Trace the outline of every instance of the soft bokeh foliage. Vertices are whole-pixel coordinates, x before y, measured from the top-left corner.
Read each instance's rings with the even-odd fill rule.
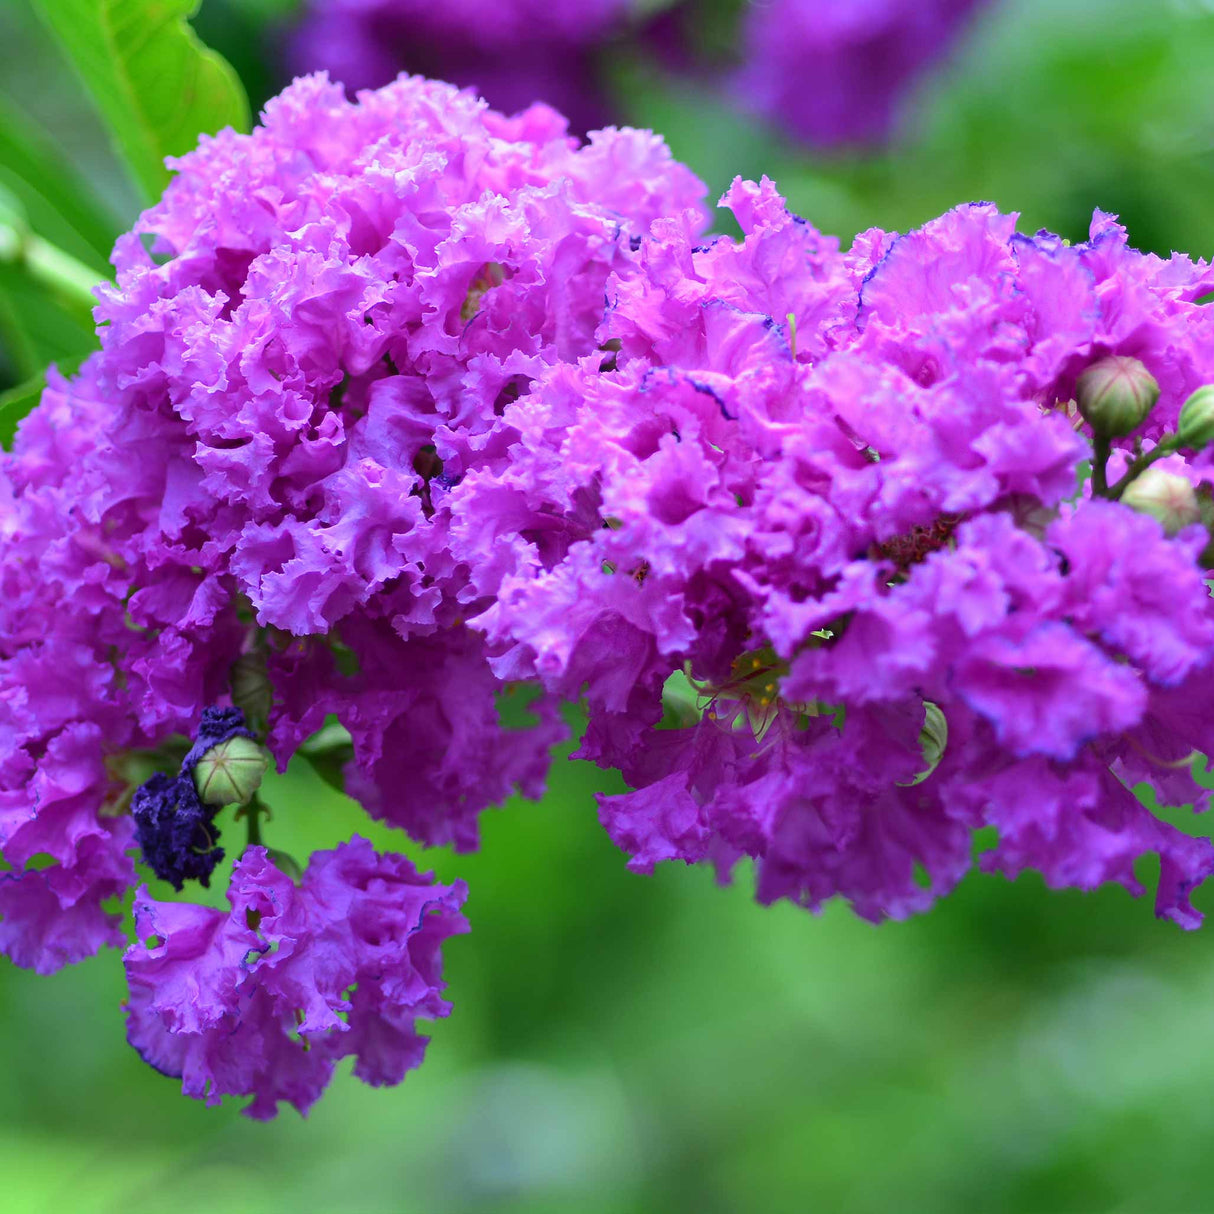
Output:
[[[338,1080],[309,1116],[253,1126],[233,1106],[211,1111],[181,1099],[177,1084],[153,1073],[121,1041],[122,974],[105,956],[44,979],[6,967],[0,974],[7,1077],[0,1100],[0,1147],[12,1209],[205,1212],[224,1204],[254,1214],[308,1210],[526,1214],[790,1211],[1199,1211],[1209,1206],[1209,1009],[1214,993],[1206,939],[1153,922],[1125,892],[1049,893],[1038,879],[973,876],[929,915],[875,929],[838,904],[814,920],[792,906],[757,907],[743,883],[721,891],[704,871],[665,865],[652,877],[634,876],[585,809],[593,789],[621,787],[582,764],[562,764],[543,804],[516,802],[484,819],[485,848],[474,856],[425,853],[441,879],[468,878],[474,931],[447,946],[445,974],[460,1000],[455,1016],[435,1026],[429,1061],[396,1092]],[[266,796],[301,808],[273,826],[284,847],[300,853],[365,824],[364,814],[297,765]],[[367,832],[377,847],[400,846],[400,835],[373,824]]]
[[[484,850],[470,857],[403,849],[445,881],[468,879],[474,931],[448,947],[446,976],[460,1003],[455,1017],[436,1026],[430,1061],[398,1092],[339,1082],[306,1122],[288,1116],[267,1127],[181,1100],[177,1085],[149,1071],[122,1040],[123,977],[111,954],[44,978],[0,966],[0,1050],[7,1081],[0,1089],[0,1154],[10,1208],[94,1211],[503,1211],[521,1214],[777,1211],[1211,1211],[1210,1162],[1214,943],[1152,922],[1125,892],[1047,893],[1040,879],[972,875],[929,916],[875,929],[836,905],[812,920],[791,906],[757,907],[745,881],[720,891],[706,872],[661,865],[653,877],[633,876],[594,818],[591,793],[623,786],[583,765],[561,765],[543,804],[515,802],[483,819]],[[1200,0],[996,0],[943,74],[924,84],[898,140],[880,156],[816,162],[731,112],[699,84],[675,81],[641,54],[607,63],[631,120],[663,130],[677,154],[721,189],[735,172],[773,175],[798,211],[844,237],[873,223],[902,229],[966,198],[986,198],[1077,238],[1096,204],[1121,213],[1139,247],[1209,256],[1214,243],[1214,161],[1206,79],[1214,41],[1214,14]],[[112,234],[129,225],[134,202],[63,65],[20,3],[0,15],[3,88],[51,129],[60,170],[96,182],[113,204]],[[299,764],[266,791],[271,803],[294,807],[272,824],[275,846],[303,855],[360,829],[380,848],[402,850],[401,835],[375,824]],[[273,87],[255,48],[289,6],[268,0],[205,0],[198,28],[237,63],[254,91]],[[27,337],[61,356],[80,346],[80,323],[60,309],[35,314],[26,284],[0,278],[0,294]],[[97,263],[99,238],[65,203],[35,212],[78,257]],[[25,377],[24,348],[4,331],[7,380]],[[227,871],[218,873],[209,900],[220,907]]]

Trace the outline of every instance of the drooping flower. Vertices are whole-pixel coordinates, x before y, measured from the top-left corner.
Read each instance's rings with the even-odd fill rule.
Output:
[[[142,888],[135,902],[137,940],[125,953],[131,995],[127,1006],[128,1040],[155,1069],[182,1080],[183,1093],[215,1105],[226,1095],[254,1097],[244,1111],[259,1120],[274,1117],[280,1100],[305,1113],[323,1091],[339,1058],[354,1056],[354,1075],[374,1086],[398,1083],[422,1061],[427,1040],[418,1034],[415,1021],[447,1016],[451,1007],[442,996],[441,946],[448,937],[469,930],[460,910],[467,893],[463,884],[435,885],[432,874],[419,874],[403,855],[377,855],[366,840],[357,837],[331,851],[314,853],[298,887],[272,863],[263,847],[250,848],[235,867],[228,893],[230,912],[192,904],[157,902]]]

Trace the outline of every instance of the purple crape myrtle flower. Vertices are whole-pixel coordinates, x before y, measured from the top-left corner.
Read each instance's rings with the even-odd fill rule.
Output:
[[[135,902],[137,940],[124,956],[131,991],[127,1007],[128,1038],[144,1059],[161,1072],[181,1080],[183,1093],[217,1105],[224,1095],[253,1096],[245,1114],[258,1119],[274,1118],[281,1100],[305,1113],[324,1090],[339,1059],[353,1055],[355,1076],[374,1086],[397,1084],[422,1061],[427,1040],[416,1031],[415,1021],[448,1016],[451,1005],[442,998],[441,945],[449,936],[469,930],[460,910],[467,894],[463,882],[439,886],[400,855],[377,855],[365,839],[357,837],[333,850],[314,854],[298,886],[276,867],[263,847],[251,847],[235,867],[228,893],[231,910],[155,900],[142,887]]]
[[[544,106],[509,120],[449,86],[406,78],[353,104],[322,78],[302,80],[270,104],[252,136],[224,132],[181,160],[165,196],[116,247],[117,284],[100,292],[101,349],[71,382],[56,376],[0,464],[4,500],[3,697],[6,743],[0,762],[0,841],[13,870],[0,889],[6,949],[46,968],[117,939],[98,904],[131,883],[129,794],[155,772],[174,772],[203,706],[226,702],[237,663],[257,662],[271,693],[267,743],[280,764],[334,711],[354,735],[351,779],[375,814],[410,830],[424,842],[476,846],[476,814],[520,785],[535,796],[562,725],[551,702],[532,704],[533,729],[505,728],[496,708],[501,687],[463,618],[479,607],[466,569],[448,554],[446,494],[469,469],[494,461],[505,440],[501,412],[549,364],[593,352],[608,275],[638,261],[633,247],[652,218],[696,204],[704,189],[648,132],[604,130],[580,146]],[[70,940],[38,954],[52,899],[79,920]],[[48,854],[72,874],[24,868],[33,855]]]
[[[1137,894],[1134,861],[1149,851],[1161,858],[1157,913],[1190,928],[1200,921],[1189,894],[1214,868],[1214,846],[1159,821],[1130,791],[1146,780],[1164,802],[1205,804],[1186,758],[1211,749],[1214,613],[1206,583],[1208,530],[1183,513],[1171,528],[1121,497],[1150,463],[1170,473],[1198,507],[1211,459],[1171,435],[1186,396],[1214,378],[1210,313],[1196,302],[1214,286],[1209,265],[1136,253],[1110,218],[1097,213],[1089,243],[1017,235],[1014,218],[986,205],[959,207],[908,236],[867,231],[847,254],[786,210],[773,185],[736,182],[725,198],[745,236],[702,244],[688,225],[661,220],[641,251],[644,272],[612,285],[600,337],[618,348],[615,364],[560,365],[504,415],[520,434],[505,475],[469,474],[454,493],[452,534],[471,551],[494,550],[479,586],[493,604],[472,623],[489,635],[502,677],[538,677],[555,695],[585,694],[591,719],[580,755],[620,769],[635,791],[600,799],[602,822],[639,872],[664,859],[714,863],[725,874],[744,855],[755,858],[760,900],[787,898],[812,908],[839,894],[870,920],[921,911],[970,869],[973,830],[993,825],[1000,839],[981,864],[1010,875],[1032,866],[1056,887],[1118,882]],[[1154,384],[1141,425],[1117,438],[1086,423],[1072,396],[1084,371],[1111,358],[1129,358]],[[1091,459],[1095,474],[1081,492],[1081,466]]]
[[[299,81],[270,103],[252,135],[224,131],[175,163],[175,181],[115,249],[116,285],[99,290],[99,349],[70,380],[55,374],[0,465],[0,936],[0,948],[20,964],[47,972],[125,940],[111,902],[133,886],[136,820],[146,861],[173,885],[213,869],[215,832],[194,776],[218,749],[251,736],[283,767],[318,730],[339,735],[324,768],[372,813],[426,843],[476,847],[478,813],[518,790],[537,797],[563,726],[551,695],[525,701],[491,669],[482,637],[465,622],[488,605],[450,540],[449,493],[471,470],[499,468],[515,437],[503,414],[554,363],[615,356],[598,348],[606,284],[640,271],[639,243],[652,220],[698,207],[704,188],[650,132],[606,129],[579,143],[545,105],[508,118],[450,86],[407,77],[351,103],[340,88],[320,76]],[[209,1091],[252,1092],[267,1111],[277,1090],[302,1107],[318,1093],[336,1056],[354,1051],[369,1082],[396,1082],[420,1052],[411,1017],[437,1014],[434,950],[449,931],[399,922],[375,875],[357,878],[358,939],[324,923],[338,859],[310,870],[296,899],[285,875],[266,876],[289,922],[250,979],[246,944],[230,967],[210,950],[216,923],[205,908],[141,900],[144,915],[162,915],[179,964],[132,968],[132,1035],[161,1068],[189,1076],[224,1059]],[[237,924],[257,936],[245,905],[263,815],[255,798],[244,809],[251,843],[232,890]],[[184,1026],[154,989],[160,976],[212,1003],[213,1019]],[[453,901],[391,857],[358,864],[426,900]],[[306,1051],[281,1028],[300,1010],[346,1043]],[[297,975],[279,989],[262,981],[268,969]],[[319,997],[296,989],[306,970],[322,985]]]
[[[792,137],[820,147],[882,141],[895,127],[904,97],[924,73],[947,53],[982,0],[768,0],[747,6],[741,30],[743,61],[733,84],[741,103],[784,129]]]
[[[443,887],[361,840],[315,855],[297,884],[293,862],[260,846],[262,743],[282,768],[298,753],[380,818],[426,845],[478,846],[478,813],[518,789],[540,794],[565,700],[584,698],[589,718],[580,756],[621,770],[632,791],[599,799],[602,822],[639,872],[667,859],[756,868],[758,897],[816,907],[838,895],[871,920],[921,911],[969,871],[975,830],[998,835],[980,863],[1010,876],[1035,867],[1053,887],[1140,886],[1133,868],[1143,854],[1159,856],[1158,914],[1196,927],[1191,892],[1214,870],[1214,847],[1159,820],[1130,790],[1145,781],[1164,802],[1202,801],[1188,759],[1211,748],[1214,388],[1210,266],[1137,253],[1113,218],[1096,213],[1089,242],[1071,246],[983,203],[960,207],[908,234],[868,231],[847,252],[788,211],[772,182],[736,182],[725,197],[745,236],[703,241],[702,187],[649,133],[607,130],[580,144],[544,105],[508,119],[450,86],[406,78],[354,102],[322,77],[301,80],[270,104],[252,136],[224,132],[175,164],[179,176],[116,249],[117,284],[100,292],[101,349],[71,381],[56,377],[0,462],[0,947],[21,964],[48,971],[123,939],[108,902],[132,887],[135,825],[146,861],[174,885],[214,869],[213,805],[239,804],[250,834],[223,911],[138,895],[128,1034],[143,1056],[197,1097],[252,1096],[251,1115],[310,1106],[346,1053],[368,1083],[397,1083],[422,1056],[415,1018],[440,1016],[440,943],[462,928],[463,885]]]
[[[136,836],[144,862],[161,878],[181,890],[186,879],[197,879],[205,888],[216,865],[222,860],[225,851],[217,845],[219,832],[213,821],[220,805],[204,802],[195,784],[194,771],[204,754],[235,737],[254,738],[244,723],[244,713],[238,708],[204,708],[193,746],[187,753],[176,777],[158,772],[136,790],[131,800],[131,813],[136,825]]]
[[[585,131],[605,121],[606,102],[596,86],[592,52],[620,31],[629,17],[629,0],[458,0],[440,5],[418,0],[311,0],[287,50],[288,63],[299,73],[323,69],[351,90],[387,85],[402,70],[421,73],[471,87],[502,111],[513,112],[543,100],[568,116],[575,129]]]

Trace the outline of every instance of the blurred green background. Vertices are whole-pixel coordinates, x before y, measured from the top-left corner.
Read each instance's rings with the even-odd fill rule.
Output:
[[[632,875],[596,822],[592,794],[612,777],[559,759],[544,803],[516,802],[484,818],[484,850],[473,857],[428,853],[419,862],[468,881],[473,932],[445,949],[454,1016],[435,1026],[428,1062],[398,1089],[374,1091],[351,1080],[346,1066],[306,1121],[287,1109],[269,1126],[191,1103],[124,1045],[120,958],[113,952],[46,979],[0,965],[0,1211],[161,1212],[396,1211],[423,1214],[733,1214],[737,1212],[1184,1212],[1214,1210],[1214,935],[1182,933],[1121,891],[1052,894],[1033,876],[1014,883],[975,875],[927,917],[875,929],[837,906],[821,916],[753,904],[745,871],[732,889],[716,888],[709,873],[667,866],[650,879]],[[1139,246],[1208,255],[1214,245],[1214,6],[1199,0],[992,0],[949,64],[918,89],[897,142],[877,156],[817,159],[741,119],[703,86],[666,78],[643,51],[617,46],[604,66],[629,121],[658,128],[718,193],[734,173],[773,175],[803,215],[845,238],[871,224],[904,229],[958,201],[985,197],[1076,239],[1096,206],[1121,212]],[[13,147],[44,151],[68,187],[99,201],[77,215],[23,199],[45,234],[102,271],[107,242],[130,223],[138,204],[85,97],[23,0],[0,3],[0,184],[14,188]],[[412,851],[302,769],[271,781],[268,842],[300,856],[361,830],[379,845]],[[10,383],[87,343],[85,324],[0,267],[0,376]],[[277,87],[269,51],[290,6],[281,0],[204,0],[197,28],[239,68],[256,103]]]

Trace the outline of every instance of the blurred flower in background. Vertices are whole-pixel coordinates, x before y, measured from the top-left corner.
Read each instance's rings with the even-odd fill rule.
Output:
[[[584,131],[610,120],[610,111],[595,81],[591,53],[618,32],[628,16],[628,0],[406,0],[311,0],[288,44],[287,63],[298,74],[324,69],[350,91],[383,86],[403,70],[473,87],[495,107],[509,114],[542,100],[569,117],[574,128]]]
[[[323,69],[351,91],[385,84],[403,70],[474,87],[497,108],[510,113],[541,99],[565,114],[578,131],[617,117],[597,71],[598,61],[629,36],[644,49],[657,50],[668,67],[734,94],[738,103],[792,137],[818,148],[882,142],[895,126],[900,101],[912,84],[945,54],[979,0],[759,0],[742,7],[724,0],[684,0],[637,3],[626,0],[457,0],[441,5],[422,0],[307,0],[298,24],[288,38],[287,66],[297,74]]]
[[[391,11],[413,11],[413,0],[208,0],[196,19],[200,34],[238,65],[257,105],[279,90],[291,71],[325,67],[349,85],[378,83],[396,68],[449,73],[457,84],[479,84],[499,109],[544,97],[580,124],[613,121],[656,129],[719,196],[736,175],[775,178],[793,211],[845,239],[871,226],[904,231],[962,201],[989,200],[1023,215],[1023,230],[1046,227],[1076,241],[1085,238],[1093,206],[1118,214],[1143,249],[1208,254],[1214,175],[1214,113],[1204,84],[1214,52],[1214,11],[1200,0],[1148,5],[1138,0],[780,0],[743,4],[735,0],[643,0],[622,6],[603,0],[584,7],[555,2],[546,21],[523,21],[524,0],[434,6],[410,25],[412,44],[364,34]],[[338,7],[360,13],[338,33],[312,36]],[[453,16],[473,7],[487,12],[456,36]],[[511,74],[510,89],[495,97],[494,81]],[[537,83],[519,85],[520,61]],[[522,36],[535,50],[519,51]]]
[[[741,102],[792,136],[816,147],[877,142],[887,137],[895,124],[900,100],[918,77],[944,55],[980,0],[762,0],[747,7],[739,33],[745,61],[735,83]]]

